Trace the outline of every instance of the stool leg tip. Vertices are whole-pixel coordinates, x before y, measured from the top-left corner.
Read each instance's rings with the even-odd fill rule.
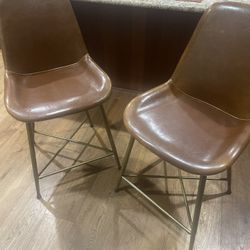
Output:
[[[40,193],[39,194],[38,193],[36,197],[38,197],[36,198],[40,200],[42,197]]]

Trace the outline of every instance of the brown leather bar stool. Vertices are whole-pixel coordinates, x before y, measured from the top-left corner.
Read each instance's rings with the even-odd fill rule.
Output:
[[[34,124],[37,122],[55,118],[83,111],[86,111],[90,120],[88,110],[94,107],[99,107],[101,113],[112,150],[108,149],[103,149],[108,153],[106,156],[114,155],[118,168],[120,165],[119,160],[107,119],[102,103],[107,100],[111,93],[111,83],[109,78],[90,57],[87,51],[83,38],[69,0],[2,0],[0,7],[1,42],[5,67],[5,104],[8,112],[16,119],[26,123],[27,132],[34,176],[37,194],[38,199],[41,197],[39,184],[39,179],[48,176],[83,165],[84,163],[76,164],[54,172],[44,176],[43,172],[48,165],[38,173],[34,141]],[[72,138],[75,133],[67,141],[74,142],[93,147],[98,147],[87,143],[75,141]],[[91,126],[93,125],[90,119]],[[54,138],[63,139],[59,137]]]
[[[117,186],[118,190],[122,179],[140,192],[143,196],[186,231],[191,234],[189,249],[193,249],[200,213],[205,186],[207,176],[217,174],[227,170],[229,176],[223,179],[228,180],[228,193],[231,193],[231,167],[248,143],[250,135],[250,82],[249,78],[250,52],[250,5],[235,3],[216,3],[204,13],[172,77],[168,82],[137,97],[127,106],[124,115],[124,121],[127,129],[131,135],[131,137],[123,163],[121,175]],[[155,154],[162,160],[169,162],[179,168],[179,178],[182,186],[186,208],[190,223],[190,228],[188,228],[173,217],[149,197],[130,180],[131,175],[125,172],[134,141],[135,139]],[[180,169],[199,176],[199,184],[193,219],[191,217],[182,177]],[[151,174],[146,177],[153,177]]]

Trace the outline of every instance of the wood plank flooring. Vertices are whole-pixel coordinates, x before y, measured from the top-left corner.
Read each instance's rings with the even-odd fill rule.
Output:
[[[26,136],[25,126],[11,117],[5,110],[3,102],[3,64],[1,60],[0,65],[0,101],[0,207],[0,250],[17,249],[23,250],[38,249],[121,250],[184,250],[188,248],[189,236],[163,216],[142,198],[136,191],[126,188],[117,193],[113,192],[119,175],[112,156],[95,164],[78,168],[65,174],[59,174],[40,181],[43,197],[40,201],[36,199]],[[203,204],[196,242],[195,249],[209,250],[245,250],[250,249],[250,170],[249,162],[250,156],[249,146],[239,159],[233,168],[232,195],[226,195],[215,198],[217,194],[224,192],[227,186],[220,182],[209,181],[206,189],[207,199]],[[172,180],[167,181],[137,180],[151,197],[178,217],[186,216],[182,196],[167,196],[167,192],[179,194],[181,190],[178,181]],[[123,126],[122,119],[122,114],[126,105],[136,94],[124,91],[114,90],[112,97],[105,106],[110,120],[113,134],[120,157],[123,157],[129,137]],[[70,135],[80,122],[86,118],[84,113],[75,115],[47,122],[42,122],[37,125],[37,129],[65,136]],[[63,142],[57,140],[39,136],[35,139],[39,146],[37,153],[39,164],[44,165],[51,157],[51,152],[56,152]],[[135,173],[142,168],[158,158],[136,143],[128,168]],[[72,164],[84,147],[70,143],[63,150],[52,165],[52,169],[59,169],[64,165]],[[96,109],[91,111],[98,133],[104,137],[104,142],[108,143],[100,118],[100,115]],[[93,131],[86,124],[74,138],[86,141],[91,139]],[[197,184],[185,180],[191,208],[195,199],[192,195],[195,191]],[[101,150],[87,149],[79,158],[85,160],[102,154]],[[164,164],[160,164],[150,172],[164,173]],[[168,173],[176,173],[175,169],[168,164],[167,169]],[[94,138],[91,142],[98,144],[98,140]]]

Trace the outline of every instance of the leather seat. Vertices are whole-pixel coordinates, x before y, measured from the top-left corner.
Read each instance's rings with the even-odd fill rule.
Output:
[[[23,121],[39,121],[54,118],[88,109],[101,103],[107,99],[111,92],[111,83],[109,78],[95,63],[87,53],[79,62],[66,66],[47,71],[24,75],[6,71],[5,78],[5,103],[8,112],[17,119]]]
[[[168,82],[137,97],[128,106],[124,114],[124,121],[129,133],[137,139],[141,143],[161,158],[184,170],[194,174],[205,175],[211,175],[216,174],[225,170],[234,162],[248,143],[250,135],[250,122],[237,119],[211,105],[194,98],[186,94],[174,87],[172,83]]]

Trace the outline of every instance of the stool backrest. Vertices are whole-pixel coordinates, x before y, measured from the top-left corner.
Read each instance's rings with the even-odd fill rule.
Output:
[[[84,56],[87,52],[82,36],[71,5],[68,0],[0,0],[0,41],[2,48],[4,61],[6,69],[13,72],[23,74],[32,73],[56,68],[74,63]]]
[[[240,119],[250,119],[250,5],[229,2],[227,3],[219,3],[215,4],[204,13],[172,77],[173,84],[182,91],[192,96],[210,104]]]

